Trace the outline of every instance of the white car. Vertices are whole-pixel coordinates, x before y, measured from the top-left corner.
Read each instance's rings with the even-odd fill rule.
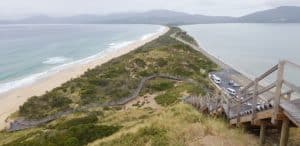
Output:
[[[237,93],[235,92],[237,91],[231,88],[228,88],[226,89],[229,94],[233,96],[236,96]]]
[[[212,76],[212,80],[217,84],[221,84],[221,78],[213,74]]]

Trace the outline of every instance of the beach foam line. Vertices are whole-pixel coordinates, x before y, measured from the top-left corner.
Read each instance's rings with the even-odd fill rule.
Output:
[[[52,57],[48,58],[44,61],[41,63],[45,64],[52,65],[58,64],[62,64],[70,60],[71,60],[73,59],[61,56],[56,56],[58,57]]]
[[[23,77],[10,81],[2,83],[0,83],[0,95],[12,90],[22,87],[30,85],[40,80],[58,72],[78,64],[86,64],[99,58],[99,57],[103,57],[108,53],[115,52],[138,41],[143,41],[148,39],[158,34],[163,32],[165,29],[165,27],[161,26],[158,30],[153,33],[149,33],[142,36],[135,40],[116,42],[115,42],[108,44],[108,47],[97,53],[97,54],[80,59],[69,62],[67,61],[73,60],[70,58],[68,58],[61,56],[54,57],[48,58],[43,62],[41,63],[52,65],[58,65],[47,70],[42,72],[36,73]]]

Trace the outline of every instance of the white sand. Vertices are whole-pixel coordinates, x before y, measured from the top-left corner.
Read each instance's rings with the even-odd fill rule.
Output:
[[[23,104],[29,97],[34,96],[38,96],[43,94],[47,91],[49,91],[56,87],[73,78],[79,77],[81,75],[87,70],[93,68],[106,62],[114,58],[118,57],[138,48],[138,47],[142,46],[146,43],[151,41],[157,38],[168,31],[168,28],[165,28],[163,31],[149,38],[144,40],[140,40],[129,45],[121,49],[116,52],[112,52],[108,53],[103,56],[96,59],[85,64],[74,65],[37,81],[30,85],[22,87],[12,90],[0,95],[0,129],[4,128],[10,123],[6,122],[7,117],[18,110],[19,106]]]

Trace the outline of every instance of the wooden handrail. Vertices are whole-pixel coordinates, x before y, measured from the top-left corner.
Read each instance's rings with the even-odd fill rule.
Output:
[[[258,90],[258,95],[262,94],[274,88],[275,86],[276,88],[276,82],[273,82],[273,83],[267,86],[262,89]],[[240,96],[241,97],[242,97],[248,94],[250,96],[251,96],[255,93],[245,93]],[[249,92],[255,92],[253,91],[255,90],[251,91]]]
[[[283,83],[290,88],[295,92],[300,93],[300,87],[295,85],[295,84],[289,82],[285,80],[284,79]]]
[[[247,85],[240,91],[241,93],[253,86],[255,85],[255,83],[260,81],[277,70],[278,70],[278,64],[274,66],[266,72],[257,78],[255,79],[256,80],[251,82]]]
[[[276,87],[276,82],[273,83],[264,88],[260,90],[258,90],[257,95],[257,96],[266,92],[270,90],[275,87]],[[252,92],[250,96],[249,94],[249,97],[244,99],[241,101],[239,102],[244,103],[249,101],[253,98],[254,94]],[[237,106],[238,105],[233,105],[232,108]]]
[[[298,68],[299,69],[300,69],[300,65],[290,61],[285,60],[286,63]]]
[[[276,87],[276,82],[273,82],[273,83],[262,89],[258,91],[258,95],[262,94]]]
[[[295,91],[291,89],[281,94],[281,98],[282,97],[286,95],[291,94]]]

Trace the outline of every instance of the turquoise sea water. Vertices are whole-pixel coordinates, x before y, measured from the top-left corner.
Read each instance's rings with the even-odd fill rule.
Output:
[[[203,24],[199,25],[189,25],[180,27],[196,38],[201,47],[207,50],[209,53],[222,60],[226,63],[237,69],[251,78],[253,78],[261,74],[283,59],[292,61],[296,63],[300,64],[300,24]],[[288,66],[286,71],[285,78],[295,84],[300,85],[300,70],[298,70],[293,67]]]
[[[149,37],[162,30],[162,26],[150,25],[0,25],[0,94],[14,88],[29,84],[53,72],[57,71],[75,63],[83,63],[100,56],[104,54],[108,51],[115,51],[135,41]]]

